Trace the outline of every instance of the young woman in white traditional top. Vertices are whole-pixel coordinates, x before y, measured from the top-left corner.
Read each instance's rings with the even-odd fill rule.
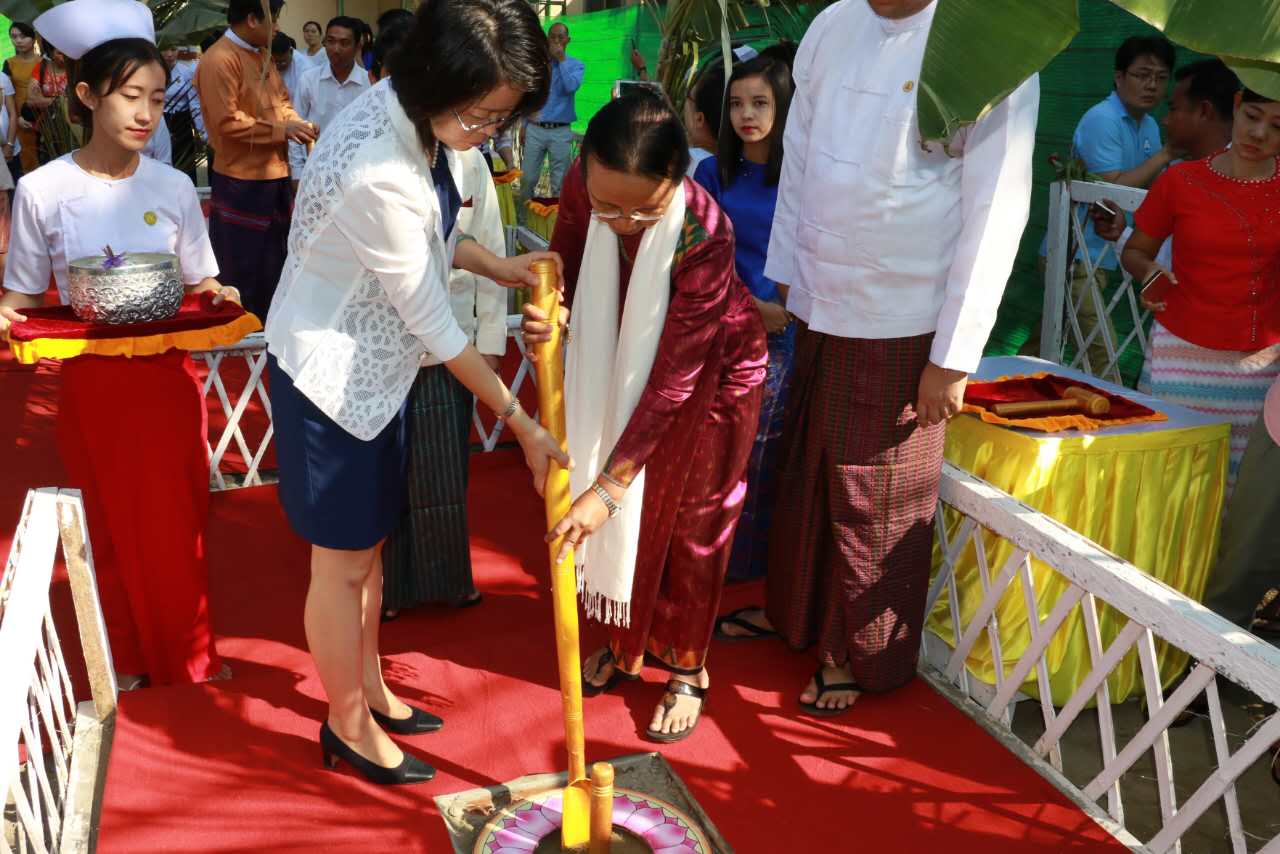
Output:
[[[408,445],[405,406],[423,354],[429,351],[488,407],[507,419],[540,486],[550,456],[568,464],[557,443],[528,416],[461,330],[451,311],[447,286],[451,265],[506,285],[534,283],[528,264],[541,254],[501,259],[453,229],[461,201],[449,170],[456,151],[474,147],[517,117],[539,107],[547,96],[550,79],[548,46],[536,14],[525,0],[426,0],[401,48],[387,60],[389,76],[351,103],[321,136],[301,180],[289,241],[289,255],[269,315],[266,332],[282,506],[293,529],[311,543],[311,582],[305,609],[305,634],[330,706],[319,736],[327,766],[344,760],[373,782],[386,784],[428,781],[435,769],[400,749],[386,734],[430,732],[442,726],[439,718],[405,704],[388,689],[379,667],[378,636],[382,582],[380,545],[399,521],[404,500]]]
[[[84,355],[62,362],[58,425],[59,449],[71,483],[83,492],[97,576],[113,657],[123,687],[201,681],[229,674],[217,656],[211,631],[203,537],[208,510],[208,461],[205,440],[206,413],[202,388],[185,351],[173,350],[159,355],[128,358]],[[68,302],[68,263],[102,253],[108,244],[118,253],[175,253],[189,292],[213,290],[216,300],[239,295],[215,281],[217,269],[194,188],[184,174],[139,154],[160,121],[168,75],[154,40],[151,12],[136,0],[70,0],[36,19],[35,28],[75,60],[71,88],[82,124],[92,130],[86,145],[25,175],[16,193],[11,248],[0,305],[0,333],[24,318],[20,310],[41,305],[52,274],[63,302]]]

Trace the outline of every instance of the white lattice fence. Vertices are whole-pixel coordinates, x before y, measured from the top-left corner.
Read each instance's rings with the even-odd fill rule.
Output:
[[[116,705],[116,686],[92,566],[80,493],[74,490],[39,489],[29,491],[0,586],[0,786],[5,805],[0,852],[92,852]],[[80,639],[94,698],[78,704],[50,605],[50,585],[59,541],[67,564]]]
[[[1118,262],[1120,248],[1109,242],[1096,260],[1088,252],[1076,253],[1084,244],[1086,227],[1089,223],[1088,205],[1108,198],[1126,212],[1136,211],[1147,191],[1108,183],[1075,181],[1069,183],[1057,182],[1051,185],[1040,357],[1121,384],[1119,365],[1121,355],[1133,343],[1145,354],[1150,314],[1139,303],[1137,289],[1130,275],[1118,266],[1108,277],[1113,284],[1104,292],[1099,286],[1099,278],[1107,280],[1108,274],[1098,272],[1107,262]],[[1095,364],[1093,355],[1099,345],[1106,351],[1101,364]],[[1130,331],[1118,338],[1115,320]],[[1090,318],[1109,318],[1109,322],[1092,322]]]
[[[227,422],[215,442],[209,442],[211,491],[263,484],[261,465],[273,437],[270,399],[263,379],[267,357],[265,339],[262,333],[253,333],[234,345],[193,353],[193,358],[204,362],[208,370],[204,385],[204,395],[215,396]],[[509,384],[512,393],[518,395],[525,382],[536,382],[520,331],[520,314],[512,314],[507,319],[507,333],[522,356],[516,371]],[[508,227],[506,231],[508,253],[545,250],[548,242],[525,227]],[[267,425],[264,434],[255,443],[246,437],[243,427],[243,417],[256,396],[266,415]],[[473,409],[473,422],[485,453],[495,450],[505,425],[500,419],[490,427],[486,427],[476,405]],[[247,369],[247,379],[241,387],[230,389],[222,370],[226,364],[243,362]],[[233,442],[246,466],[243,476],[235,477],[225,458]]]
[[[943,563],[930,588],[928,611],[948,591],[954,636],[944,639],[952,651],[941,672],[926,670],[934,682],[957,696],[987,727],[1010,736],[1003,741],[1091,812],[1124,828],[1121,777],[1150,751],[1154,757],[1161,830],[1136,849],[1154,852],[1180,851],[1180,839],[1210,808],[1220,803],[1226,814],[1231,850],[1237,854],[1248,852],[1235,782],[1280,740],[1280,714],[1264,722],[1232,753],[1229,749],[1217,679],[1227,679],[1272,704],[1280,704],[1280,650],[1243,630],[1057,522],[950,464],[944,465],[938,530]],[[1209,726],[1217,765],[1180,805],[1177,801],[1168,729],[1201,691],[1207,695]],[[1091,668],[1068,701],[1057,709],[1050,701],[1048,647],[1075,609],[1082,609]],[[1106,678],[1136,646],[1149,718],[1125,744],[1119,744]],[[1102,770],[1080,786],[1063,775],[1062,737],[1091,703],[1095,704]],[[1044,731],[1031,745],[1015,739],[1009,727],[1020,687],[1035,674]],[[983,597],[969,623],[962,623],[953,566],[959,555],[968,547],[975,549]],[[1166,698],[1161,688],[1156,649],[1158,639],[1189,654],[1194,665],[1186,679]],[[1007,660],[1001,651],[999,614],[1013,602],[1031,635],[1022,656]],[[1030,559],[1032,555],[1062,577],[1067,588],[1045,615],[1039,610]],[[964,665],[979,638],[986,634],[995,665],[995,687],[977,684]],[[1127,623],[1106,646],[1097,626],[1100,603],[1128,617]],[[990,567],[985,558],[992,537],[1006,539],[1015,549],[1001,567]],[[941,516],[944,506],[963,518],[949,537]],[[1261,849],[1269,854],[1280,852],[1279,833]],[[1097,811],[1105,798],[1105,814]]]
[[[205,397],[215,395],[227,421],[216,443],[209,445],[211,490],[224,490],[232,487],[262,485],[260,467],[273,435],[270,400],[263,379],[267,362],[266,343],[261,332],[249,335],[234,345],[193,353],[193,358],[204,362],[208,371],[204,384]],[[246,439],[242,426],[243,417],[255,395],[259,400],[267,418],[266,430],[254,448]],[[247,368],[247,379],[232,402],[221,368],[229,361],[243,361]],[[233,440],[247,468],[239,484],[227,479],[229,472],[223,463]]]

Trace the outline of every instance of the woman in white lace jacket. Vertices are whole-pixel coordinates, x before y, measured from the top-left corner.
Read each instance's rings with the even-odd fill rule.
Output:
[[[381,675],[377,643],[382,585],[380,545],[398,520],[404,497],[408,445],[404,407],[423,355],[429,352],[513,429],[539,488],[550,456],[568,463],[557,443],[530,418],[464,334],[451,312],[447,287],[451,266],[511,286],[533,283],[530,262],[549,253],[501,259],[454,229],[461,201],[449,169],[458,151],[474,147],[517,116],[540,108],[550,82],[549,52],[538,19],[525,0],[428,0],[420,6],[405,44],[388,59],[390,76],[351,104],[326,128],[302,177],[289,240],[289,255],[268,316],[266,331],[282,505],[293,529],[312,544],[311,583],[304,612],[307,640],[330,705],[320,733],[324,762],[331,769],[342,758],[374,783],[418,783],[435,775],[430,765],[400,750],[386,733],[432,732],[442,721],[395,698]]]

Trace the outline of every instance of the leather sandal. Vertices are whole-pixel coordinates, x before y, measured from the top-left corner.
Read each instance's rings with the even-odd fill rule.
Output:
[[[714,635],[717,640],[733,642],[748,640],[753,640],[776,636],[775,630],[765,628],[745,619],[744,614],[758,611],[763,613],[763,609],[755,606],[751,606],[738,609],[722,617],[718,617],[715,622]],[[724,630],[730,625],[742,629],[744,633],[733,634]]]
[[[823,717],[832,717],[846,713],[853,708],[854,702],[843,708],[835,707],[826,708],[816,705],[828,693],[847,691],[861,693],[863,689],[854,681],[841,682],[830,684],[825,683],[823,676],[824,667],[820,665],[813,676],[818,692],[813,702],[800,701],[799,704],[804,710],[813,715]]]
[[[645,737],[652,741],[662,743],[673,743],[683,740],[693,733],[706,710],[706,696],[709,690],[674,678],[667,681],[663,698],[664,714],[664,721],[667,713],[674,707],[679,695],[689,696],[699,700],[701,705],[692,724],[680,732],[672,733],[666,733],[647,727]]]
[[[634,681],[639,679],[639,675],[625,672],[618,664],[610,648],[606,646],[597,663],[595,670],[592,675],[598,674],[600,670],[609,665],[613,664],[613,672],[604,684],[597,685],[592,683],[585,672],[582,675],[582,693],[584,697],[593,697],[608,691],[621,681]]]

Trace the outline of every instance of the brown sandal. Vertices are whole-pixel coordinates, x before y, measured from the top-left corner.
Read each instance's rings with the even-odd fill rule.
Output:
[[[621,680],[632,681],[639,679],[639,675],[627,673],[620,668],[610,648],[606,646],[598,661],[593,675],[597,675],[603,667],[613,664],[613,672],[604,684],[597,685],[592,683],[584,671],[582,675],[582,693],[584,697],[594,697],[611,689]]]
[[[649,740],[661,743],[673,743],[683,740],[693,733],[706,710],[706,696],[709,689],[702,688],[692,684],[674,678],[667,681],[663,698],[664,716],[674,707],[679,695],[689,696],[699,700],[701,704],[697,715],[691,725],[678,733],[666,733],[647,727],[645,735]]]

